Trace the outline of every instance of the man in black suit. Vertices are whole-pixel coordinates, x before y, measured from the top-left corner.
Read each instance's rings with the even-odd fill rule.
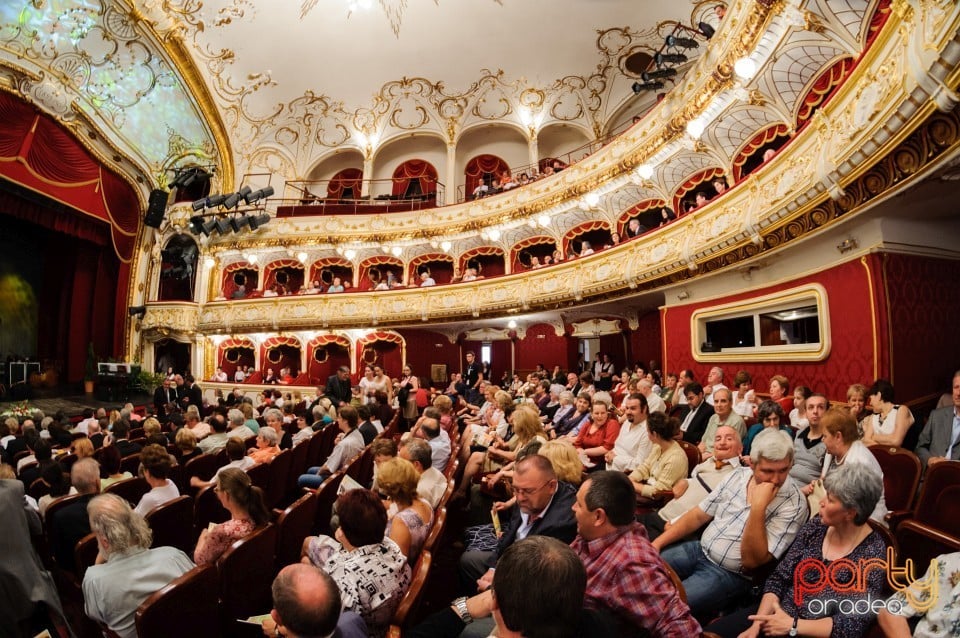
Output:
[[[460,573],[462,589],[470,594],[490,588],[497,559],[515,542],[533,535],[549,536],[569,544],[577,534],[577,526],[572,507],[576,499],[576,489],[572,485],[559,481],[549,459],[539,455],[530,455],[516,463],[513,487],[517,502],[494,551],[467,551],[460,558]]]
[[[352,398],[350,380],[350,369],[346,366],[340,366],[336,374],[330,376],[324,389],[324,395],[328,397],[338,408],[344,405],[349,405]]]
[[[112,432],[113,442],[112,444],[116,447],[122,458],[128,456],[141,453],[141,446],[136,443],[130,442],[127,438],[129,434],[130,426],[129,422],[121,418],[114,423]]]
[[[714,408],[704,400],[704,394],[702,386],[697,382],[691,382],[683,389],[687,400],[687,410],[682,418],[681,425],[684,440],[694,444],[699,444],[706,429],[709,419],[714,413]]]
[[[378,434],[378,431],[371,421],[371,412],[368,405],[361,405],[356,408],[361,423],[358,428],[364,440],[364,445],[369,445]]]
[[[155,411],[159,418],[163,418],[167,413],[167,405],[172,403],[176,404],[178,400],[176,389],[171,388],[171,383],[169,379],[164,379],[162,385],[155,390],[153,400]]]
[[[71,469],[71,482],[80,497],[58,509],[50,511],[47,518],[52,554],[61,568],[71,572],[74,568],[74,550],[76,543],[90,532],[89,520],[87,512],[87,503],[100,492],[99,465],[92,458],[83,458],[74,463]]]
[[[190,405],[195,405],[198,409],[202,409],[202,391],[199,386],[195,383],[193,376],[188,374],[184,378],[184,384],[180,400],[181,408],[185,410]]]

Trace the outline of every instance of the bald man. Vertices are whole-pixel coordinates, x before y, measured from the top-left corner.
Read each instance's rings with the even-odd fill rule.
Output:
[[[274,581],[272,587],[273,608],[270,613],[270,618],[264,620],[262,624],[264,636],[282,636],[290,638],[305,638],[313,636],[330,636],[334,638],[364,638],[369,635],[365,623],[356,613],[349,611],[341,612],[341,598],[337,584],[328,574],[310,564],[298,563],[283,568]]]

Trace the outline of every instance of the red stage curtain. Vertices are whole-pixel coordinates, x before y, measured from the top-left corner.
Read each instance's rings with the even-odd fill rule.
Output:
[[[392,194],[397,197],[405,194],[411,179],[419,178],[421,189],[424,194],[434,193],[437,187],[438,175],[436,168],[426,160],[412,159],[402,163],[393,173],[393,187]]]
[[[327,198],[339,199],[344,190],[349,189],[353,189],[353,199],[359,199],[361,195],[363,174],[362,170],[357,168],[348,168],[340,171],[332,177],[327,186]]]
[[[464,172],[465,178],[464,196],[467,200],[472,197],[474,189],[482,183],[484,174],[489,173],[497,175],[505,171],[510,172],[509,165],[501,158],[494,155],[484,154],[471,158],[466,165]]]

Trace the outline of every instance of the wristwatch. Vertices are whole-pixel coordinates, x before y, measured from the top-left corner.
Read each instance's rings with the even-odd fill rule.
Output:
[[[793,624],[791,628],[787,634],[792,637],[798,636],[798,618],[796,615],[793,620]]]
[[[467,607],[467,597],[461,597],[454,600],[452,604],[461,620],[466,624],[471,624],[474,620]]]

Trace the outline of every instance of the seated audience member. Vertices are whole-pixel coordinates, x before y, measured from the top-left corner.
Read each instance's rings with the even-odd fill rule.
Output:
[[[914,422],[914,418],[910,410],[906,405],[894,405],[894,389],[890,382],[879,378],[868,391],[870,405],[873,415],[865,419],[863,425],[863,443],[868,446],[876,444],[897,447],[901,446],[908,431]]]
[[[683,388],[687,409],[681,423],[682,438],[689,443],[699,444],[702,439],[710,419],[714,413],[714,407],[705,401],[702,386],[696,382],[691,382]]]
[[[858,423],[858,426],[862,432],[862,426],[861,422],[867,417],[868,413],[866,409],[867,389],[863,384],[856,383],[849,386],[846,393],[848,410]]]
[[[709,619],[749,592],[752,583],[744,574],[782,557],[808,516],[809,504],[788,474],[793,462],[794,448],[788,436],[778,432],[763,432],[756,438],[751,456],[753,468],[740,468],[731,473],[699,505],[682,516],[652,542],[683,582],[691,610],[698,619]],[[670,548],[672,543],[685,537],[707,524],[700,540],[687,541]]]
[[[255,436],[255,432],[246,425],[246,418],[242,410],[234,408],[228,411],[227,416],[229,429],[227,433],[229,438],[237,438],[241,440],[246,440],[247,438]]]
[[[639,519],[644,525],[651,540],[660,535],[664,530],[666,523],[677,519],[688,511],[698,506],[720,483],[730,472],[741,467],[741,458],[742,446],[740,437],[737,431],[727,426],[720,426],[714,437],[714,455],[693,468],[690,479],[680,479],[673,487],[674,498],[656,512],[643,514]]]
[[[878,501],[883,487],[864,465],[853,464],[843,467],[825,479],[827,495],[820,503],[819,514],[805,524],[772,575],[766,580],[763,597],[759,604],[723,617],[706,629],[722,636],[752,638],[764,635],[835,636],[862,636],[873,622],[875,615],[868,604],[865,613],[850,603],[879,598],[883,594],[886,577],[883,569],[868,570],[863,579],[850,569],[830,570],[830,583],[824,585],[823,566],[843,559],[857,565],[885,559],[887,546],[882,536],[868,525],[868,520]],[[795,591],[798,578],[811,588],[817,586],[816,598],[830,600],[832,604],[813,606],[804,600],[804,591]],[[804,568],[803,563],[812,559],[819,568]]]
[[[823,462],[826,451],[821,421],[822,417],[829,408],[829,403],[824,395],[814,394],[807,400],[807,414],[808,426],[797,433],[794,442],[795,454],[793,467],[790,474],[799,484],[804,486],[821,477],[823,469]]]
[[[376,428],[371,419],[371,411],[368,405],[363,404],[357,407],[358,419],[360,423],[358,429],[363,437],[364,445],[369,445],[378,434],[382,432],[382,428],[380,429]]]
[[[568,435],[576,437],[584,425],[588,423],[591,415],[592,399],[591,395],[585,392],[580,392],[574,402],[574,407],[565,417],[561,418],[559,422],[555,423],[553,432],[557,437]]]
[[[181,465],[185,465],[188,461],[202,454],[202,450],[199,449],[197,438],[193,431],[187,427],[181,427],[176,433],[174,438],[177,451],[179,454],[178,461]]]
[[[780,404],[785,413],[788,414],[794,407],[794,401],[793,396],[789,394],[790,388],[788,378],[782,375],[774,375],[770,380],[769,392],[770,400],[774,401]]]
[[[591,474],[579,489],[574,507],[578,534],[571,546],[582,560],[587,572],[586,607],[608,612],[621,622],[621,635],[632,635],[630,629],[640,627],[651,636],[700,636],[700,625],[692,617],[688,606],[681,599],[657,551],[652,546],[642,525],[634,520],[635,501],[633,484],[621,472],[603,471]]]
[[[637,390],[645,397],[648,407],[648,413],[653,413],[657,412],[662,413],[666,413],[666,402],[653,390],[653,384],[650,380],[642,379],[637,382]]]
[[[310,440],[315,433],[306,415],[299,415],[295,417],[295,422],[297,430],[295,434],[293,434],[291,442],[293,447]]]
[[[269,427],[265,427],[260,430],[256,440],[256,447],[249,450],[246,454],[256,463],[269,463],[282,451],[279,446],[279,436],[275,430]]]
[[[505,465],[515,461],[518,451],[534,440],[538,440],[542,443],[546,441],[546,435],[542,428],[536,408],[531,405],[522,405],[517,407],[509,418],[512,425],[513,435],[507,442],[495,437],[486,451],[473,452],[468,460],[457,495],[465,495],[471,484],[473,478],[478,472],[486,473],[495,472]]]
[[[102,471],[107,476],[100,479],[100,491],[105,491],[108,486],[118,481],[132,478],[132,473],[125,471],[121,473],[121,458],[119,453],[114,446],[106,446],[100,454],[100,460]]]
[[[100,467],[93,458],[77,460],[71,468],[70,481],[80,497],[54,511],[45,521],[50,541],[50,549],[59,566],[68,571],[72,571],[75,565],[74,550],[76,543],[90,532],[89,520],[87,510],[90,500],[100,492]]]
[[[793,408],[788,414],[789,423],[791,427],[798,430],[807,426],[808,422],[806,418],[806,401],[812,395],[812,391],[806,386],[799,385],[794,388],[793,395]]]
[[[743,439],[747,434],[747,429],[743,418],[732,410],[732,393],[727,387],[717,387],[711,396],[713,397],[714,413],[709,419],[705,430],[698,447],[705,458],[713,454],[713,442],[716,429],[721,426],[733,427]]]
[[[148,445],[141,453],[140,459],[144,478],[152,489],[141,498],[134,511],[141,516],[145,516],[154,508],[180,496],[177,486],[169,477],[173,464],[170,456],[166,449],[158,445]]]
[[[220,473],[228,469],[237,469],[244,472],[258,464],[251,456],[247,456],[245,444],[240,439],[229,439],[225,447],[226,454],[229,460],[227,464],[217,469],[210,481],[205,481],[196,475],[190,478],[190,486],[198,489],[202,489],[215,483]]]
[[[574,411],[574,394],[559,384],[555,384],[558,390],[557,395],[557,402],[556,409],[553,410],[553,415],[549,418],[543,418],[545,431],[552,436],[555,436],[554,432],[557,425],[561,420]]]
[[[200,416],[198,411],[193,411],[188,409],[185,414],[184,418],[185,424],[185,428],[191,430],[197,438],[198,442],[202,440],[207,436],[211,434],[212,430],[209,424],[201,420]]]
[[[372,490],[378,493],[377,484],[377,477],[380,467],[386,462],[398,456],[397,444],[392,438],[386,437],[382,437],[371,443],[370,447],[374,462],[373,473]]]
[[[598,465],[602,470],[605,463],[605,455],[613,449],[620,430],[620,423],[610,414],[608,405],[602,401],[595,398],[592,405],[590,421],[582,426],[578,435],[574,440],[574,446],[581,450],[591,464]]]
[[[226,421],[222,415],[216,414],[210,417],[210,422],[212,433],[198,442],[198,447],[204,454],[215,454],[224,448],[228,438]]]
[[[112,435],[112,445],[116,446],[122,457],[130,456],[139,453],[142,449],[140,445],[129,441],[128,438],[130,427],[129,422],[123,419],[119,419],[113,424]]]
[[[858,431],[855,419],[845,410],[835,407],[827,411],[822,418],[823,438],[827,452],[824,461],[826,466],[824,470],[827,477],[842,467],[855,464],[865,466],[870,470],[881,487],[881,492],[870,518],[879,524],[886,525],[885,518],[887,510],[883,493],[883,474],[882,469],[873,453],[858,438]],[[813,491],[810,487],[805,493]]]
[[[650,452],[652,444],[648,434],[648,414],[646,398],[640,394],[631,394],[626,397],[623,410],[624,416],[613,450],[605,455],[606,465],[609,469],[624,472],[632,471],[642,465]]]
[[[55,462],[51,462],[44,467],[39,478],[42,483],[48,487],[49,493],[41,496],[37,502],[37,508],[41,518],[45,517],[46,509],[52,501],[69,494],[75,494],[76,490],[71,486],[71,482],[69,478],[63,471],[59,464]]]
[[[395,542],[385,536],[387,514],[383,502],[371,490],[355,489],[338,496],[335,506],[339,517],[339,526],[335,533],[336,540],[326,536],[310,537],[304,540],[303,551],[304,561],[315,565],[331,576],[337,584],[341,594],[343,609],[358,613],[366,624],[371,636],[380,637],[384,635],[392,617],[410,582],[411,571],[406,559]]]
[[[753,439],[764,429],[781,430],[793,437],[794,433],[792,429],[787,423],[785,415],[780,405],[774,401],[766,400],[757,407],[757,418],[758,422],[749,428],[746,436],[743,440],[743,455],[749,455]]]
[[[195,567],[188,556],[178,549],[165,546],[150,549],[152,537],[151,531],[143,517],[136,512],[120,497],[109,493],[92,498],[88,506],[90,528],[97,538],[99,553],[95,564],[85,571],[82,587],[86,613],[90,618],[103,623],[123,638],[136,638],[135,611],[144,600],[176,578]]]
[[[423,439],[411,438],[401,442],[398,452],[399,457],[412,463],[415,470],[418,474],[417,491],[418,496],[425,501],[434,509],[438,506],[447,486],[447,480],[443,473],[432,466],[432,449]]]
[[[908,638],[912,636],[919,638],[931,638],[957,635],[960,630],[960,607],[956,603],[960,598],[960,581],[956,576],[960,571],[960,552],[939,555],[934,559],[936,566],[931,565],[923,577],[919,579],[908,589],[892,596],[881,609],[877,619],[884,636],[892,638]],[[936,591],[937,595],[932,607],[920,611],[912,601],[926,601],[931,591]],[[911,624],[908,619],[917,620],[915,627],[911,632]]]
[[[703,388],[706,400],[710,405],[714,405],[714,391],[721,389],[727,389],[727,386],[723,382],[724,372],[722,368],[714,366],[716,367],[711,368],[708,374],[707,383]]]
[[[677,420],[660,413],[654,413],[646,420],[651,449],[643,463],[636,467],[629,477],[637,494],[651,499],[657,492],[672,490],[676,483],[687,476],[689,470],[687,454],[674,438],[679,426]]]
[[[266,423],[266,427],[272,429],[277,433],[278,439],[278,445],[281,450],[293,448],[292,435],[284,429],[284,414],[280,409],[272,408],[264,411],[263,415]],[[279,392],[275,393],[279,396]]]
[[[220,503],[230,514],[230,519],[209,529],[202,530],[194,552],[194,560],[197,565],[213,564],[235,541],[242,539],[270,521],[270,513],[265,504],[263,492],[259,487],[252,485],[250,478],[244,471],[236,468],[222,468],[215,478],[216,485],[215,492]]]
[[[404,459],[394,458],[382,464],[378,470],[377,485],[382,496],[386,497],[387,508],[394,511],[387,524],[387,536],[396,543],[411,565],[415,563],[433,523],[433,511],[428,503],[420,499],[417,492],[418,476],[412,464]]]
[[[587,577],[583,564],[569,546],[555,539],[542,536],[533,536],[516,543],[506,550],[498,565],[490,589],[468,599],[464,597],[454,600],[450,606],[430,617],[412,630],[404,631],[405,638],[452,638],[475,630],[468,625],[478,619],[486,619],[483,635],[494,635],[504,638],[520,638],[524,636],[548,636],[552,638],[573,638],[616,635],[615,624],[605,614],[584,608]]]
[[[306,474],[301,475],[298,481],[299,487],[318,488],[328,476],[342,469],[365,448],[362,434],[358,431],[359,419],[356,408],[345,404],[340,408],[338,416],[338,426],[341,432],[333,450],[322,466],[309,468]]]
[[[739,370],[735,376],[733,384],[735,388],[732,395],[733,411],[745,419],[751,418],[754,416],[757,404],[757,399],[752,386],[752,377],[746,370]]]
[[[952,404],[932,411],[928,420],[920,434],[916,448],[916,452],[925,468],[946,460],[960,460],[960,444],[958,444],[954,425],[960,417],[960,369],[954,375],[952,381]]]
[[[316,636],[330,636],[334,638],[365,638],[369,635],[365,623],[356,613],[349,611],[341,612],[341,596],[336,582],[326,573],[312,566],[299,563],[283,568],[273,582],[272,589],[273,608],[270,613],[270,617],[262,622],[264,636],[283,636],[287,638],[310,638]]]
[[[575,487],[559,481],[549,459],[539,455],[530,455],[517,462],[514,470],[513,489],[517,504],[511,511],[510,518],[506,523],[494,551],[468,551],[461,556],[460,563],[461,585],[464,590],[475,591],[489,587],[498,557],[513,543],[533,535],[551,536],[569,544],[575,534],[576,524],[571,508],[575,500]]]
[[[451,455],[451,441],[448,433],[440,427],[438,413],[433,409],[427,408],[415,429],[418,428],[420,433],[431,448],[433,467],[439,471],[444,472]]]

